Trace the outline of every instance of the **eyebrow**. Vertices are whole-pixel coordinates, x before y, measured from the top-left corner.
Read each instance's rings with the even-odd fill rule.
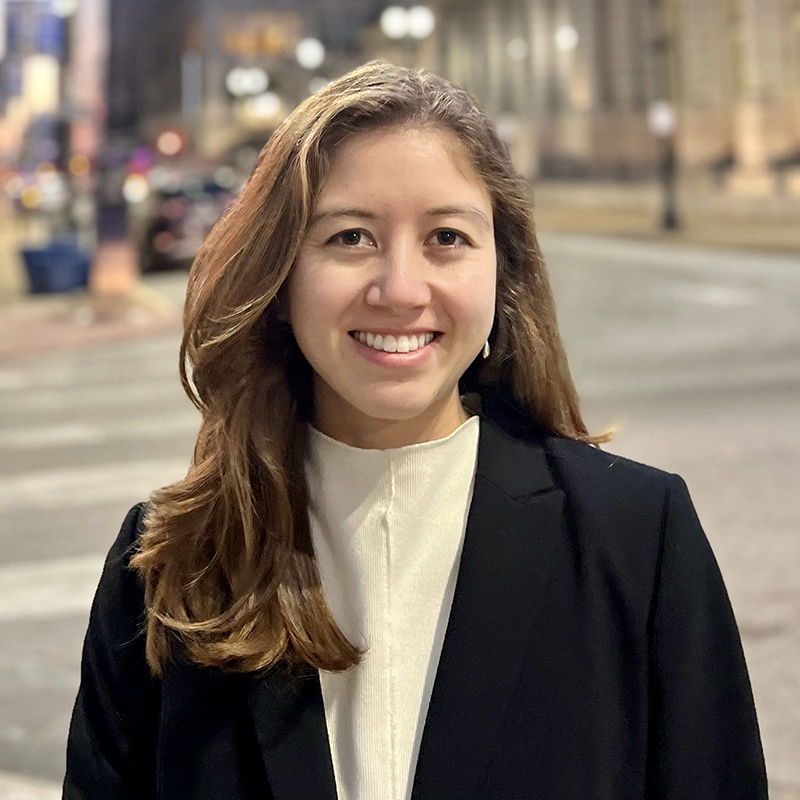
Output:
[[[458,204],[454,205],[444,206],[431,209],[426,212],[428,216],[465,216],[478,222],[488,229],[492,230],[492,224],[485,214],[476,206],[469,204]]]
[[[451,216],[465,216],[474,220],[488,229],[492,230],[492,224],[483,211],[471,204],[457,204],[428,209],[426,216],[438,217]],[[347,217],[370,219],[377,219],[377,214],[362,208],[354,207],[331,207],[333,208],[318,211],[313,214],[310,223],[310,228],[323,222],[334,218]]]
[[[344,217],[353,217],[371,219],[376,219],[377,215],[367,210],[355,207],[334,207],[326,210],[316,211],[312,216],[310,222],[310,228],[322,222],[333,218]]]

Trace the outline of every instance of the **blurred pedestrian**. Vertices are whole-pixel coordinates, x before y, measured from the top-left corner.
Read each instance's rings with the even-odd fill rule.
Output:
[[[373,63],[345,76],[303,103],[271,137],[240,200],[214,228],[191,268],[180,363],[185,389],[202,413],[202,425],[188,476],[131,510],[109,555],[92,610],[68,749],[64,797],[259,800],[538,798],[574,800],[766,798],[766,781],[755,711],[736,623],[715,561],[681,478],[605,453],[583,423],[558,331],[554,304],[532,221],[529,188],[515,171],[491,124],[466,92],[429,73]]]

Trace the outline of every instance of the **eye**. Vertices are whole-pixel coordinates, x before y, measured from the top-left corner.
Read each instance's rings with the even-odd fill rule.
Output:
[[[328,243],[340,243],[352,247],[364,244],[369,244],[371,241],[366,233],[357,229],[353,229],[340,232],[330,239]]]
[[[463,234],[451,229],[441,229],[434,234],[436,244],[445,247],[454,247],[460,244],[465,245],[469,245],[471,244]]]

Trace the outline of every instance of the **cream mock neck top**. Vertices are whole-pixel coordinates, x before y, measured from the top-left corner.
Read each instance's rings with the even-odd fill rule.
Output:
[[[312,540],[324,590],[333,615],[348,639],[368,650],[360,664],[344,673],[320,672],[322,694],[339,800],[407,800],[410,796],[421,737],[453,597],[477,462],[479,417],[472,417],[446,438],[389,450],[358,449],[339,442],[312,428],[306,468]]]

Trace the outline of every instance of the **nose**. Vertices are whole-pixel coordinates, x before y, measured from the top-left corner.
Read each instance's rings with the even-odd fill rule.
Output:
[[[410,244],[399,245],[388,250],[380,261],[379,271],[370,284],[366,296],[367,303],[372,306],[389,308],[400,311],[427,306],[431,300],[431,292],[429,270],[430,266],[421,251],[417,250]]]

